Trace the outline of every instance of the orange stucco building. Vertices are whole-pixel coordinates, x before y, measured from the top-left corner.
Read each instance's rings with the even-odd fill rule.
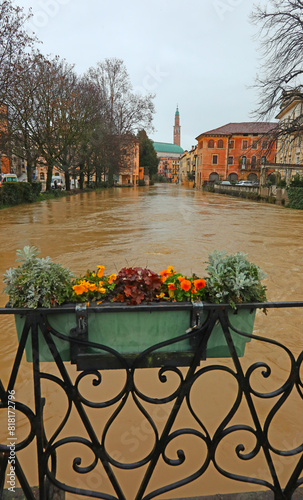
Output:
[[[268,134],[277,126],[277,123],[242,122],[240,123],[230,123],[221,127],[200,134],[196,139],[198,141],[196,171],[196,184],[198,188],[208,181],[212,182],[216,181],[227,180],[236,182],[240,180],[259,180],[262,162],[275,162],[276,149],[275,145],[269,150],[269,138]]]
[[[119,168],[119,173],[115,176],[118,183],[123,185],[128,184],[138,185],[140,179],[143,179],[144,174],[143,170],[139,168],[139,141],[133,137],[126,146],[127,147],[122,148],[121,162]]]

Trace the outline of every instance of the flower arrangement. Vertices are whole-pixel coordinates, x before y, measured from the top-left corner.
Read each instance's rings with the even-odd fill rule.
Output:
[[[95,271],[87,271],[85,275],[76,279],[68,269],[52,262],[50,258],[42,259],[37,258],[38,252],[36,248],[25,247],[22,251],[17,251],[18,256],[22,263],[19,267],[7,271],[4,277],[5,291],[9,296],[9,302],[12,307],[52,307],[65,303],[84,303],[123,302],[130,305],[135,305],[145,302],[167,301],[172,302],[204,301],[216,303],[227,303],[233,307],[242,302],[266,302],[266,287],[261,284],[261,280],[266,276],[256,265],[249,262],[241,251],[233,255],[228,255],[223,252],[214,252],[209,255],[207,270],[208,274],[205,278],[201,278],[194,274],[189,277],[177,272],[170,265],[158,274],[146,268],[136,267],[123,268],[116,274],[104,275],[105,267],[100,264]]]
[[[172,265],[158,274],[146,268],[135,267],[125,268],[121,269],[118,274],[113,274],[109,276],[104,276],[104,266],[98,266],[98,271],[94,272],[88,271],[85,276],[80,278],[73,284],[72,288],[73,292],[70,298],[70,302],[102,302],[106,301],[119,302],[135,305],[143,302],[166,301],[185,301],[202,300],[205,296],[205,288],[206,284],[204,279],[197,278],[196,276],[188,277],[174,271]]]
[[[266,288],[261,282],[267,275],[256,265],[248,261],[244,253],[238,252],[233,255],[229,255],[224,252],[215,251],[209,255],[208,265],[206,269],[208,276],[206,279],[207,295],[207,301],[214,303],[227,303],[235,308],[237,303],[260,302],[266,302]]]
[[[4,276],[4,282],[6,285],[4,292],[8,294],[10,305],[14,307],[29,308],[46,307],[48,308],[65,303],[69,295],[70,282],[73,278],[72,273],[61,265],[53,262],[49,257],[43,258],[38,258],[38,250],[34,247],[25,246],[23,250],[17,250],[17,260],[23,263],[16,268],[7,270]]]

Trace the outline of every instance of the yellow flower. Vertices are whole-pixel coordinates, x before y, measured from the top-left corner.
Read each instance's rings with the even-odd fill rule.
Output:
[[[105,268],[105,266],[102,266],[98,265],[97,268],[98,266],[99,270],[97,274],[97,275],[100,279],[103,275]]]
[[[169,275],[173,275],[175,272],[173,268],[173,266],[168,266],[167,271],[167,272]]]
[[[99,286],[98,291],[103,294],[106,293],[106,289],[104,288],[100,287]]]

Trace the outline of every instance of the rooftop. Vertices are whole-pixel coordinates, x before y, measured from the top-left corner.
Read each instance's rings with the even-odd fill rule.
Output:
[[[204,132],[197,137],[197,139],[202,135],[224,135],[247,134],[267,134],[277,126],[277,122],[242,122],[238,123],[229,123],[221,127]]]
[[[158,142],[154,142],[153,145],[156,152],[171,153],[183,154],[184,150],[179,146],[175,144],[169,143]]]

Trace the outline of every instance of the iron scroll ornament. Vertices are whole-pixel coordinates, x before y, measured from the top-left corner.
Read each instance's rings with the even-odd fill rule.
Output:
[[[169,363],[155,370],[159,383],[164,386],[172,376],[177,380],[174,390],[159,398],[144,393],[136,382],[145,358],[165,344],[181,341],[185,336],[153,346],[131,361],[109,347],[83,340],[70,339],[71,344],[96,348],[116,359],[125,376],[124,386],[111,397],[101,401],[92,401],[81,392],[81,383],[89,377],[93,388],[98,389],[103,385],[102,371],[90,368],[81,371],[73,381],[70,376],[66,365],[62,360],[53,339],[65,336],[50,327],[46,310],[26,311],[26,320],[7,387],[0,383],[1,409],[8,409],[9,395],[13,390],[19,396],[16,382],[27,338],[31,335],[32,343],[34,394],[34,410],[19,400],[15,402],[16,413],[21,412],[28,421],[29,433],[21,442],[16,442],[16,474],[27,499],[33,499],[33,493],[18,458],[18,452],[27,448],[34,442],[37,448],[40,500],[49,499],[50,485],[56,486],[60,490],[89,497],[108,499],[126,499],[116,471],[147,468],[136,494],[136,500],[153,498],[186,485],[202,477],[211,463],[221,475],[236,481],[263,487],[272,491],[276,500],[289,500],[303,481],[301,477],[303,465],[302,444],[283,451],[272,445],[270,438],[270,431],[273,420],[295,390],[301,401],[303,384],[300,374],[302,366],[303,352],[296,359],[288,348],[275,340],[253,335],[253,340],[281,349],[289,360],[290,368],[287,378],[279,387],[272,391],[258,391],[253,387],[252,378],[260,373],[264,380],[269,380],[272,374],[269,364],[259,361],[244,369],[235,349],[231,333],[234,329],[229,321],[226,308],[219,306],[210,308],[211,313],[204,324],[191,330],[190,334],[196,343],[189,366],[182,369]],[[113,457],[107,447],[108,436],[111,428],[130,402],[140,413],[153,434],[154,444],[139,461],[127,462]],[[212,434],[193,406],[192,395],[196,384],[209,372],[225,374],[233,379],[237,386],[236,396],[231,408]],[[58,451],[72,443],[85,447],[92,456],[90,463],[83,465],[81,457],[74,457],[72,463],[73,471],[83,477],[101,466],[115,494],[71,486],[58,479]],[[254,437],[255,445],[247,451],[241,441],[235,448],[235,454],[240,461],[247,462],[261,455],[265,460],[270,480],[259,477],[245,476],[227,470],[219,464],[217,453],[225,438],[240,432]],[[204,451],[204,456],[188,476],[150,491],[148,489],[155,470],[160,462],[177,469],[190,459],[182,447],[171,455],[170,449],[181,438],[195,438]],[[50,437],[45,434],[45,400],[41,388],[43,379],[53,383],[64,393],[67,401],[66,410],[59,425]],[[207,341],[217,320],[221,323],[231,355],[233,367],[220,365],[216,362],[204,366],[201,360],[206,349]],[[40,329],[52,353],[59,375],[45,373],[39,361],[38,329]],[[273,456],[284,457],[297,457],[297,461],[286,485],[282,487],[274,462]],[[79,436],[60,437],[75,409],[87,433],[87,438]],[[113,409],[111,414],[103,429],[102,434],[98,436],[88,414],[88,409],[99,411]],[[159,429],[155,420],[146,408],[146,404],[156,406],[170,404],[170,411],[163,429]],[[4,489],[6,471],[9,464],[9,449],[7,443],[0,443],[1,461],[0,488]],[[231,423],[244,400],[248,408],[252,419],[252,425]],[[182,427],[174,428],[180,410],[185,404],[195,424],[192,428]],[[255,400],[274,400],[273,406],[262,423],[255,404]],[[257,307],[303,307],[302,303],[257,304]],[[247,335],[237,331],[239,335]]]

